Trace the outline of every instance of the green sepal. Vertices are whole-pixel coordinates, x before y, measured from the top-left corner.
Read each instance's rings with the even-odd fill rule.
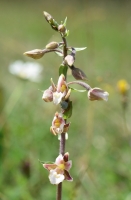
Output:
[[[86,49],[88,47],[83,47],[79,48],[75,48],[76,51],[81,51]]]
[[[63,114],[63,118],[66,119],[70,118],[72,114],[72,101],[69,101],[68,106],[66,110],[64,110]]]
[[[52,25],[56,26],[58,29],[59,24],[57,23],[58,22],[53,19],[53,24]]]
[[[87,92],[87,90],[79,90],[75,88],[69,87],[72,91],[81,92]]]
[[[66,34],[65,32],[64,37],[68,37],[69,35],[69,30],[66,30]]]
[[[68,17],[66,17],[63,23],[63,24],[66,28],[67,18]]]
[[[42,164],[55,164],[53,162],[47,161],[40,161],[38,158],[38,161]]]
[[[63,57],[63,53],[62,53],[55,51],[55,52],[58,56]]]
[[[67,72],[68,67],[67,66],[62,64],[59,68],[59,77],[62,73],[66,78]]]

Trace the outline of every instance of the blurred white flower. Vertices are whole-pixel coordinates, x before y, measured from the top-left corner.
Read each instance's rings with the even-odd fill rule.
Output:
[[[14,62],[9,65],[9,72],[14,75],[18,76],[18,77],[23,79],[28,80],[35,82],[40,82],[42,78],[41,73],[43,69],[43,66],[36,62],[24,62],[20,60],[18,60]]]

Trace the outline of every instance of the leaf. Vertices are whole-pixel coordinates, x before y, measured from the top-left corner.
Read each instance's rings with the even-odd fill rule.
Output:
[[[79,92],[87,92],[87,90],[79,90],[75,88],[69,87],[71,90]]]
[[[64,65],[61,65],[59,69],[59,76],[62,74],[66,77],[68,67]]]
[[[55,51],[56,54],[61,57],[63,56],[63,53],[57,52]]]
[[[75,50],[77,51],[81,51],[86,49],[88,47],[84,47],[78,48],[74,47]]]
[[[72,114],[72,101],[69,101],[67,109],[65,110],[63,114],[63,118],[66,119],[70,118]]]
[[[53,162],[47,161],[40,161],[38,158],[38,161],[42,164],[55,164]]]
[[[63,25],[66,26],[67,20],[67,16],[64,21]]]
[[[66,30],[66,34],[65,32],[64,37],[68,37],[69,35],[69,30]]]

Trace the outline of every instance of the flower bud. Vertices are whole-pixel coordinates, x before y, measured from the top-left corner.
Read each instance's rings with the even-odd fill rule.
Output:
[[[53,96],[52,87],[51,86],[46,90],[44,92],[42,98],[45,102],[52,102],[53,100]]]
[[[33,49],[35,50],[28,51],[23,54],[34,59],[41,59],[39,58],[43,57],[44,54],[46,54],[42,51],[44,50],[38,49]]]
[[[75,57],[71,55],[67,55],[65,58],[65,62],[68,66],[72,66],[73,65],[75,60],[74,58]]]
[[[45,18],[48,22],[52,24],[53,22],[53,18],[50,14],[45,11],[43,13],[45,17]]]
[[[108,99],[109,93],[99,88],[93,88],[89,90],[88,95],[89,100],[93,101],[96,100],[103,100],[107,101]]]
[[[58,25],[59,25],[50,14],[44,11],[43,13],[45,17],[45,18],[47,21],[51,26],[54,30],[58,31]]]
[[[62,24],[58,26],[58,31],[62,33],[65,33],[66,29],[66,27]]]
[[[84,72],[80,69],[73,66],[70,68],[72,70],[72,74],[75,79],[78,80],[87,80],[87,77]]]
[[[50,43],[46,45],[46,49],[55,49],[59,47],[59,43],[55,42],[50,42]]]

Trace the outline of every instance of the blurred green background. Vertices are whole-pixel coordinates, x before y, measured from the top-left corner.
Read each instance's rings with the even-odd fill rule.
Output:
[[[74,161],[70,172],[75,181],[71,182],[63,182],[63,200],[131,200],[131,141],[130,137],[131,121],[131,108],[129,99],[127,109],[123,113],[121,98],[116,86],[118,81],[125,78],[130,85],[131,79],[131,75],[130,71],[131,63],[131,1],[125,1],[64,1],[53,0],[49,1],[41,0],[9,1],[1,1],[0,2],[0,117],[0,200],[14,200],[55,199],[56,186],[50,184],[48,178],[48,173],[42,166],[38,160],[47,161],[54,161],[58,154],[59,142],[57,138],[51,134],[49,129],[56,110],[60,109],[51,103],[46,103],[41,99],[42,93],[37,89],[44,90],[50,86],[50,77],[57,83],[59,66],[61,63],[61,58],[52,53],[45,56],[37,62],[44,66],[42,74],[43,79],[40,83],[36,83],[22,80],[9,73],[8,68],[11,63],[17,60],[28,61],[34,62],[34,60],[23,55],[23,52],[38,48],[44,48],[47,43],[51,41],[61,41],[58,33],[52,30],[44,18],[42,12],[44,10],[50,13],[59,22],[67,16],[68,18],[67,27],[70,31],[68,42],[69,46],[82,47],[87,46],[86,51],[78,52],[76,57],[75,66],[81,68],[87,75],[89,80],[88,82],[92,87],[96,86],[102,88],[110,93],[109,102],[90,102],[87,98],[86,93],[72,93],[71,98],[74,104],[73,114],[70,120],[71,124],[69,132],[69,138],[66,144],[66,149],[70,154],[70,159]],[[69,72],[68,80],[74,80]]]

